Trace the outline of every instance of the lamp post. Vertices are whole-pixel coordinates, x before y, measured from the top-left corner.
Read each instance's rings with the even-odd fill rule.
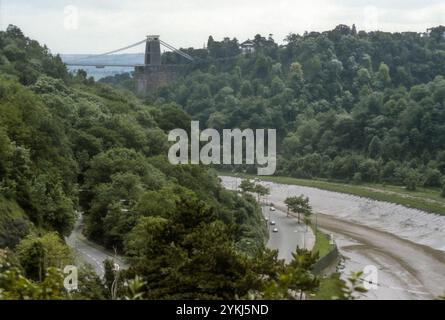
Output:
[[[303,235],[303,249],[306,249],[306,233],[304,230]]]
[[[317,234],[318,230],[318,216],[316,211],[315,213],[315,231]]]
[[[306,235],[308,231],[308,226],[306,223],[303,230],[303,249],[306,249]]]

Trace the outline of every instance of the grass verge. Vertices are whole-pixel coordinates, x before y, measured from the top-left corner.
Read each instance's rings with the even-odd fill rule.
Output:
[[[316,231],[316,233],[314,229],[315,237],[315,242],[314,246],[312,250],[314,252],[318,252],[319,256],[320,259],[327,255],[333,248],[333,246],[330,242],[328,236],[319,230]]]

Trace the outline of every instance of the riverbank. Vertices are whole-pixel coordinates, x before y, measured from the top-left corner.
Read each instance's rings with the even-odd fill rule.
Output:
[[[440,192],[436,190],[424,188],[419,188],[418,191],[409,191],[402,187],[389,185],[385,186],[374,184],[369,184],[355,185],[317,180],[310,180],[287,177],[275,176],[263,176],[259,177],[255,175],[243,174],[236,175],[232,173],[224,172],[219,172],[220,175],[254,179],[259,178],[263,181],[271,182],[289,185],[295,185],[316,188],[329,191],[348,194],[371,199],[381,201],[402,205],[406,207],[420,210],[431,213],[445,215],[445,198],[440,197]]]
[[[259,183],[271,190],[267,200],[280,210],[286,210],[285,199],[290,196],[297,196],[303,194],[309,198],[313,209],[317,227],[335,241],[339,254],[343,257],[340,269],[343,278],[348,276],[352,272],[357,272],[371,265],[378,268],[379,285],[377,290],[370,290],[361,299],[432,299],[443,293],[445,286],[445,279],[442,271],[445,265],[445,249],[443,240],[445,236],[445,217],[413,209],[387,202],[383,202],[347,194],[323,190],[319,188],[285,184],[264,181]],[[234,188],[242,182],[232,177],[222,176],[223,183]]]

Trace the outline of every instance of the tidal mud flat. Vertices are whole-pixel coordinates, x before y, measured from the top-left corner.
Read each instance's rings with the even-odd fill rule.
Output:
[[[272,190],[268,199],[278,207],[284,207],[284,201],[287,197],[303,194],[309,197],[313,209],[317,214],[318,226],[326,232],[333,236],[344,259],[342,265],[342,272],[345,278],[349,272],[363,270],[364,266],[373,265],[378,268],[379,284],[378,289],[369,291],[363,298],[368,299],[431,299],[443,293],[445,289],[445,217],[413,209],[390,203],[377,201],[365,198],[307,187],[280,184],[269,182],[261,182]],[[221,177],[224,185],[232,187],[240,184],[241,179],[230,177]]]

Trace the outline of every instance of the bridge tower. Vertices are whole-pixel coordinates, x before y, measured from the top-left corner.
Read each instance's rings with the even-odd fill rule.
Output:
[[[151,36],[147,36],[147,39],[145,53],[145,66],[157,66],[161,65],[161,51],[160,36],[158,35],[149,35]]]
[[[149,35],[143,40],[125,47],[101,54],[83,57],[73,62],[66,62],[66,65],[75,66],[93,66],[97,68],[112,67],[135,67],[134,76],[136,84],[136,91],[141,95],[146,95],[152,90],[164,85],[176,79],[179,73],[183,71],[183,65],[178,64],[174,65],[168,65],[162,64],[161,46],[162,46],[184,58],[190,61],[194,61],[193,57],[186,53],[161,40],[159,35]],[[144,59],[144,64],[134,65],[111,64],[94,62],[80,62],[78,61],[107,56],[113,54],[135,47],[144,43],[146,44]]]
[[[135,77],[136,90],[139,95],[144,96],[152,90],[169,83],[177,78],[180,66],[174,65],[164,65],[161,61],[161,44],[165,45],[163,41],[161,41],[159,35],[149,35],[147,38],[145,52],[145,58],[144,65],[138,66],[135,67],[134,77]]]

